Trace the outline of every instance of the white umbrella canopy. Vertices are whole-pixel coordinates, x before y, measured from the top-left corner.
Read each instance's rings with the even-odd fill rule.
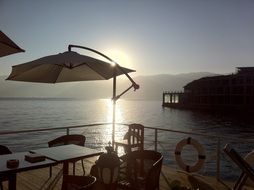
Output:
[[[12,66],[12,71],[7,80],[24,81],[28,82],[51,83],[69,82],[78,81],[103,80],[107,80],[116,76],[135,71],[133,70],[118,66],[114,66],[109,63],[83,55],[77,53],[72,51],[66,51],[68,52],[61,53],[54,55],[47,56],[33,61],[18,65]]]
[[[75,45],[69,45],[68,50],[70,50],[66,52],[48,56],[29,62],[23,64],[12,66],[12,71],[6,80],[23,81],[27,82],[50,83],[70,82],[77,81],[105,80],[113,78],[113,94],[112,101],[113,99],[112,134],[112,141],[114,146],[115,136],[115,106],[117,99],[128,91],[132,88],[135,90],[139,89],[139,85],[135,83],[133,79],[127,73],[135,71],[127,68],[125,68],[120,66],[110,58],[100,52],[93,49],[81,46]],[[131,81],[131,86],[124,91],[120,94],[116,96],[116,77],[123,74]],[[80,48],[88,50],[98,54],[109,60],[111,62],[115,65],[87,56],[78,54],[78,53],[71,51],[72,47]]]
[[[0,57],[2,57],[12,54],[20,52],[24,52],[26,51],[22,49],[18,46],[9,38],[1,31],[0,32]]]

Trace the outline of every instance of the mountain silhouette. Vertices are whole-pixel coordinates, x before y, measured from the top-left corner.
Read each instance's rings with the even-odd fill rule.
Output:
[[[64,83],[50,84],[8,81],[5,80],[6,76],[0,76],[0,97],[3,98],[70,98],[89,99],[108,98],[112,98],[112,80],[104,81],[87,81]],[[186,73],[173,75],[169,74],[158,75],[142,76],[135,77],[134,80],[136,83],[140,85],[140,89],[134,92],[131,90],[125,94],[122,98],[124,99],[137,100],[161,100],[163,91],[182,91],[184,86],[188,83],[192,81],[206,76],[216,75],[211,73],[205,72],[199,72],[197,73]],[[120,93],[131,85],[129,81],[120,77],[117,81],[117,88],[118,94]]]

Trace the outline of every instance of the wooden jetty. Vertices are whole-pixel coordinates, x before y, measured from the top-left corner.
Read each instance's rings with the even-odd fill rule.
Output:
[[[17,190],[61,190],[62,178],[62,163],[53,167],[52,177],[49,177],[49,168],[45,168],[41,169],[18,173],[17,176]],[[171,190],[170,184],[176,180],[180,181],[182,186],[191,187],[190,183],[187,179],[188,174],[182,171],[176,170],[164,165],[163,164],[160,180],[160,190]],[[207,182],[211,186],[215,189],[220,190],[227,190],[234,185],[232,182],[227,182],[223,184],[222,182],[218,182],[215,177],[200,176],[198,177]],[[98,158],[99,157],[92,157],[84,160],[86,172],[88,175],[91,167]],[[76,162],[76,175],[82,175],[83,171],[81,166],[81,162]],[[6,181],[2,183],[4,190],[8,190],[8,185]],[[244,190],[249,190],[254,189],[246,186]],[[72,164],[69,165],[72,167]]]

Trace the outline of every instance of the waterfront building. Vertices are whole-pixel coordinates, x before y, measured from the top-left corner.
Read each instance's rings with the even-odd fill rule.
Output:
[[[252,107],[254,106],[254,67],[237,67],[235,73],[226,75],[219,75],[201,78],[193,81],[185,85],[183,92],[163,92],[163,106],[169,107],[197,109],[216,109],[214,110],[223,109],[235,111],[241,110],[252,111]]]

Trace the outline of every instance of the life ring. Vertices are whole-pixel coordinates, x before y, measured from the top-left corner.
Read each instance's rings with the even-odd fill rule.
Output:
[[[179,142],[176,146],[175,153],[175,158],[178,165],[184,170],[188,172],[195,172],[199,171],[202,167],[205,161],[206,155],[205,157],[205,152],[203,146],[196,140],[190,137],[185,139],[184,139]],[[197,150],[198,154],[198,161],[192,166],[188,166],[190,165],[185,164],[181,156],[181,152],[183,148],[186,145],[192,145]]]

